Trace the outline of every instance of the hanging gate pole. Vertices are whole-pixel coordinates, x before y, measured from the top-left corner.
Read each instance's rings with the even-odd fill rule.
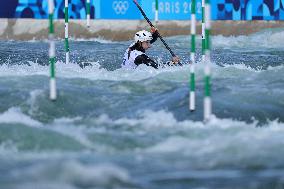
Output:
[[[158,8],[159,10],[158,6],[159,8],[158,1],[159,0],[156,0],[155,3],[155,22],[157,26],[158,20]]]
[[[205,51],[205,66],[204,70],[205,76],[205,89],[204,108],[204,120],[205,122],[209,121],[212,111],[211,92],[211,72],[210,63],[211,65],[210,50],[211,46],[210,39],[210,35],[211,25],[210,21],[211,17],[210,2],[209,0],[206,0],[205,7]]]
[[[54,33],[53,16],[54,9],[54,5],[53,0],[48,0],[49,18],[49,42],[50,46],[49,50],[49,54],[50,72],[50,99],[52,100],[56,100],[56,88],[55,71],[55,48]]]
[[[90,0],[88,0],[86,1],[86,5],[87,19],[87,26],[89,29],[90,25]]]
[[[190,75],[190,86],[189,103],[189,107],[190,111],[194,111],[195,109],[195,61],[196,43],[195,45],[196,39],[195,33],[196,35],[196,0],[192,0],[191,7],[191,56]]]
[[[68,9],[68,0],[65,0],[65,43],[66,59],[66,64],[70,63],[69,62],[69,58],[70,54],[68,53],[70,52],[69,45],[69,32],[68,34],[69,30],[68,32],[69,28],[69,23],[68,16],[69,18]]]

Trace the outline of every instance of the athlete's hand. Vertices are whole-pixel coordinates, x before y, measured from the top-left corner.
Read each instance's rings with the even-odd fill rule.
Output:
[[[156,32],[157,30],[157,28],[153,27],[151,27],[151,32],[152,34]]]
[[[174,56],[173,58],[172,56],[172,60],[175,64],[179,62],[180,62],[180,58],[178,56]]]

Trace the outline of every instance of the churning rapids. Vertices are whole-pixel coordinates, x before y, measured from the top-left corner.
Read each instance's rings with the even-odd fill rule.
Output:
[[[56,41],[56,71],[58,94],[58,100],[52,103],[48,98],[49,88],[48,43],[44,41],[0,41],[0,174],[0,189],[88,189],[92,188],[139,189],[182,189],[186,188],[223,189],[232,188],[237,189],[250,188],[277,189],[284,188],[284,65],[284,32],[279,30],[269,30],[246,36],[229,37],[215,36],[212,40],[212,84],[213,116],[211,121],[205,124],[202,122],[203,112],[202,108],[204,81],[203,65],[199,61],[196,65],[197,110],[192,114],[188,109],[189,79],[190,40],[188,36],[178,36],[165,39],[185,65],[181,67],[169,67],[157,70],[143,65],[135,70],[126,70],[120,69],[123,54],[131,41],[118,42],[99,39],[70,41],[71,64],[64,64],[64,45],[62,40]],[[166,62],[171,58],[161,42],[156,42],[148,54],[159,62]],[[200,61],[200,48],[196,56]]]

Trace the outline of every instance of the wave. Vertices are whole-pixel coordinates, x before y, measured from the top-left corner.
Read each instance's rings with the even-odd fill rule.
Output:
[[[155,77],[164,77],[164,79],[168,78],[177,79],[180,81],[184,80],[188,80],[190,65],[185,65],[182,67],[169,67],[157,70],[153,68],[146,66],[140,66],[134,70],[129,70],[120,68],[113,71],[109,71],[104,68],[102,68],[99,62],[88,62],[93,66],[88,66],[82,69],[78,64],[71,63],[67,65],[59,60],[56,64],[56,77],[61,78],[81,78],[95,80],[124,81],[122,80],[132,81],[136,81],[143,80]],[[39,65],[35,63],[30,63],[31,66],[25,65],[2,65],[0,72],[1,77],[22,76],[37,76],[35,75],[49,76],[50,69],[49,66],[45,66]],[[248,65],[243,64],[223,65],[223,67],[217,66],[216,64],[212,64],[211,67],[213,76],[215,72],[219,73],[215,75],[218,79],[218,74],[223,71],[224,75],[228,70],[233,69],[236,71],[236,74],[241,73],[244,71],[249,72],[265,74],[267,72],[272,71],[281,73],[284,69],[284,65],[276,66],[269,66],[267,70],[261,70],[255,69]],[[202,64],[196,64],[196,71],[197,75],[203,75],[204,65]]]
[[[20,169],[14,169],[15,172],[13,176],[14,181],[13,188],[22,188],[26,189],[31,188],[62,188],[66,189],[81,188],[108,188],[119,187],[124,188],[131,183],[129,174],[127,170],[123,168],[112,163],[95,163],[97,164],[84,163],[77,160],[66,160],[59,163],[49,160],[44,163],[36,164],[36,163],[32,165],[28,168]]]
[[[116,119],[111,118],[106,114],[101,114],[101,116],[84,118],[77,117],[69,118],[64,117],[57,119],[50,123],[44,125],[43,133],[36,131],[32,131],[27,128],[21,126],[17,133],[22,133],[20,145],[17,141],[19,137],[11,136],[7,133],[6,129],[11,129],[15,130],[17,127],[10,125],[5,126],[1,122],[0,127],[1,132],[7,137],[3,139],[0,148],[1,153],[10,155],[20,153],[24,150],[28,152],[26,157],[30,157],[29,152],[38,151],[44,154],[49,151],[56,152],[82,151],[84,154],[86,151],[94,151],[101,154],[120,153],[161,155],[167,157],[178,154],[191,162],[195,167],[202,168],[223,167],[227,165],[231,168],[235,166],[245,168],[259,166],[273,168],[279,167],[284,167],[282,159],[284,152],[282,149],[284,133],[284,123],[277,120],[269,121],[259,128],[257,120],[249,123],[228,118],[218,118],[212,115],[211,120],[207,122],[188,120],[178,121],[173,113],[163,110],[158,111],[146,110],[140,112],[137,118],[130,118],[124,117]],[[22,146],[37,143],[36,147],[32,145],[26,149]],[[57,147],[50,147],[51,139]],[[78,166],[78,171],[81,175],[84,171]],[[29,137],[23,138],[23,133],[27,133]],[[72,180],[74,175],[66,177]],[[23,124],[31,124],[24,121]],[[50,153],[48,157],[54,157]],[[4,112],[1,117],[6,114]]]
[[[174,154],[179,154],[184,157],[188,157],[192,162],[196,162],[197,166],[204,167],[225,166],[228,159],[230,165],[238,167],[252,167],[259,164],[260,165],[270,167],[284,167],[281,157],[284,153],[280,148],[284,144],[281,139],[283,136],[284,124],[276,120],[271,121],[259,128],[257,121],[248,123],[231,119],[222,119],[212,116],[212,119],[206,123],[198,121],[185,120],[183,121],[177,121],[172,113],[163,110],[155,112],[151,111],[146,111],[141,114],[141,118],[135,119],[124,118],[113,120],[106,116],[100,117],[97,121],[101,124],[111,124],[113,128],[120,128],[126,131],[131,130],[132,134],[138,137],[153,137],[154,142],[150,143],[146,148],[136,148],[136,151],[141,153],[160,154],[163,156],[170,156]],[[206,157],[211,157],[211,160],[205,163]],[[260,155],[263,159],[255,161]],[[276,159],[275,149],[277,149],[277,158]],[[163,138],[154,136],[164,136]],[[222,157],[217,155],[222,153]]]
[[[252,34],[248,35],[232,36],[224,36],[222,35],[212,36],[211,41],[212,39],[211,44],[213,49],[219,48],[224,49],[236,50],[249,51],[260,51],[270,49],[279,49],[283,50],[284,44],[284,33],[283,29],[268,29]],[[178,47],[184,47],[188,46],[189,43],[190,45],[190,35],[186,36],[181,36],[167,37],[167,40],[172,42],[170,43]],[[196,39],[196,47],[200,49],[201,47],[201,36],[197,34]]]
[[[33,127],[41,127],[42,125],[43,124],[38,121],[33,119],[21,112],[20,108],[15,107],[11,107],[5,112],[1,114],[0,115],[0,123],[18,123]]]
[[[106,39],[102,38],[98,37],[100,38],[87,38],[89,39],[83,38],[76,38],[70,37],[69,39],[70,41],[83,42],[97,42],[103,44],[114,44],[119,43],[121,42]]]
[[[178,121],[172,113],[164,110],[157,111],[149,110],[145,110],[140,112],[137,118],[130,118],[124,117],[117,119],[112,119],[106,114],[102,114],[96,118],[68,117],[55,118],[51,123],[42,123],[36,120],[35,120],[21,112],[20,108],[10,108],[9,110],[0,114],[0,123],[18,123],[32,127],[36,127],[53,131],[76,138],[83,143],[88,132],[109,132],[106,130],[102,130],[97,128],[98,125],[104,126],[107,125],[114,128],[120,125],[124,125],[128,128],[136,128],[137,131],[144,130],[148,132],[150,131],[157,131],[161,129],[169,129],[200,130],[209,132],[210,130],[221,131],[231,130],[245,132],[243,133],[258,132],[264,134],[267,132],[279,132],[284,130],[284,123],[280,122],[277,120],[270,121],[258,128],[258,121],[254,119],[253,123],[249,123],[228,118],[217,118],[213,114],[210,121],[205,123],[201,121],[186,120],[182,121]],[[93,123],[90,125],[84,125],[87,123]],[[12,116],[15,119],[11,119]]]
[[[99,124],[111,124],[118,125],[127,125],[130,127],[137,127],[142,128],[148,130],[148,129],[153,130],[165,128],[172,128],[195,129],[199,129],[203,130],[210,129],[208,130],[215,129],[224,129],[235,128],[237,127],[241,129],[256,129],[258,126],[258,121],[256,120],[251,123],[247,123],[247,122],[230,119],[222,119],[215,117],[217,116],[212,115],[211,120],[208,122],[187,120],[182,121],[178,121],[172,113],[164,110],[156,111],[148,110],[144,110],[146,111],[141,112],[139,117],[134,119],[128,118],[122,118],[114,120],[108,116],[104,114],[98,117],[95,122]],[[279,130],[284,130],[284,123],[278,122],[278,120],[273,120],[262,126],[264,129]]]
[[[214,48],[232,48],[236,49],[260,51],[264,49],[279,49],[283,50],[284,42],[284,31],[277,29],[271,30],[273,29],[269,30],[266,30],[259,32],[246,36],[235,36],[225,37],[220,35],[218,36],[213,37],[212,42],[213,49]]]

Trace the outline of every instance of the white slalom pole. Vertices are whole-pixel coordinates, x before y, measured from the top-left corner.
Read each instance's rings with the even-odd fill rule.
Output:
[[[66,59],[66,64],[70,63],[69,62],[69,55],[70,57],[69,52],[70,52],[69,47],[69,32],[68,34],[69,27],[69,23],[68,19],[69,21],[68,6],[68,0],[65,0],[65,43]]]
[[[205,49],[205,71],[204,69],[205,75],[205,89],[204,108],[204,120],[205,122],[209,121],[212,113],[211,90],[211,76],[210,63],[211,65],[210,51],[211,45],[210,40],[210,36],[211,22],[210,24],[211,18],[211,14],[210,1],[208,0],[206,0],[205,9],[205,34],[206,38]]]
[[[202,36],[201,34],[202,38],[202,61],[204,64],[205,58],[205,0],[202,0]]]
[[[90,0],[87,0],[86,3],[86,8],[87,12],[86,10],[87,14],[87,26],[89,29],[90,25]]]
[[[158,6],[159,8],[158,4],[158,0],[156,0],[155,3],[155,22],[157,26],[158,20]]]
[[[48,0],[49,24],[49,42],[50,46],[49,50],[49,54],[50,72],[50,99],[52,100],[56,100],[57,95],[56,92],[56,88],[55,71],[55,50],[54,33],[53,16],[54,9],[54,5],[53,0]]]
[[[190,74],[190,86],[189,103],[189,107],[190,111],[194,111],[195,109],[195,54],[196,50],[195,46],[196,46],[195,42],[196,34],[196,0],[192,0],[191,9],[191,57]]]

